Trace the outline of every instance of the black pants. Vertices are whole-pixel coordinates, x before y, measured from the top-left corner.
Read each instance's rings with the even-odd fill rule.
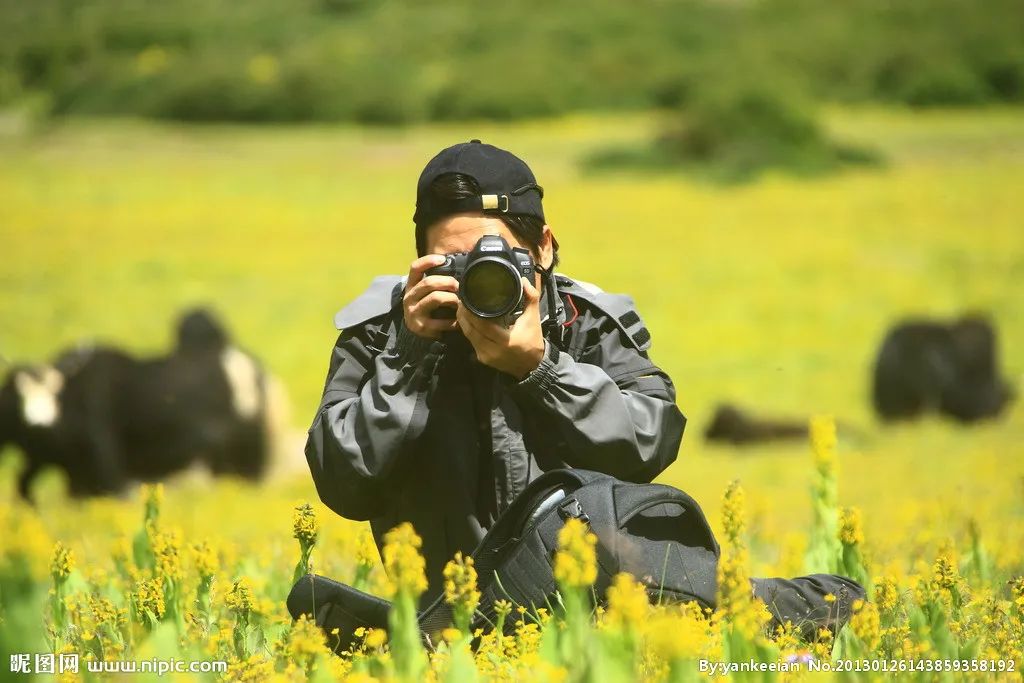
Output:
[[[777,578],[751,578],[755,596],[765,602],[773,618],[769,628],[773,629],[788,620],[794,624],[803,638],[807,640],[812,640],[819,629],[826,628],[834,635],[851,617],[853,601],[867,597],[864,588],[849,578],[828,574],[814,574],[791,579]],[[825,599],[826,594],[834,596],[835,600],[830,601]]]

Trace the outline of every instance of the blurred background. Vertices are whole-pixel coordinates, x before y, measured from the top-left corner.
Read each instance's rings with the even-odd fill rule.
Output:
[[[561,244],[562,272],[633,297],[653,336],[652,358],[671,375],[689,422],[678,460],[661,478],[693,494],[714,521],[725,484],[739,477],[749,493],[754,574],[796,571],[810,511],[811,460],[805,439],[739,447],[705,442],[703,432],[721,401],[802,424],[813,414],[832,414],[839,423],[839,501],[862,509],[869,554],[879,571],[908,572],[944,543],[965,543],[978,529],[1001,572],[1024,569],[1024,408],[1014,401],[993,418],[966,425],[935,413],[894,425],[882,424],[871,407],[872,365],[888,329],[908,315],[948,321],[970,310],[986,314],[998,335],[998,373],[1019,390],[1024,371],[1024,5],[1020,0],[844,0],[667,0],[503,3],[322,0],[228,2],[221,0],[0,2],[0,351],[5,363],[43,363],[86,340],[111,344],[142,357],[169,353],[180,312],[200,304],[215,312],[238,346],[259,360],[285,391],[284,432],[262,484],[193,476],[170,482],[164,514],[190,538],[210,537],[278,594],[291,568],[291,508],[298,501],[314,501],[325,529],[318,570],[342,578],[351,574],[361,526],[344,522],[320,506],[300,450],[321,394],[335,332],[331,316],[380,273],[404,273],[415,256],[412,221],[415,181],[426,160],[445,146],[475,137],[511,150],[529,162],[544,188],[547,217]],[[16,480],[25,457],[12,445],[3,450],[1,502],[10,525],[32,523],[40,538],[62,539],[86,558],[102,558],[139,524],[139,500],[67,500],[67,475],[52,467],[35,483],[36,510],[17,501]]]

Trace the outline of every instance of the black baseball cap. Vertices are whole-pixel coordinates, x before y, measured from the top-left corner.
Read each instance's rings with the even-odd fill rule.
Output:
[[[416,210],[413,219],[415,224],[424,227],[447,215],[466,212],[481,212],[498,215],[505,213],[533,216],[544,220],[542,202],[543,190],[537,183],[533,173],[525,162],[510,152],[474,139],[469,142],[456,144],[443,150],[430,160],[421,174],[417,186]],[[475,179],[481,190],[480,195],[456,200],[440,200],[430,194],[429,188],[437,177],[450,173],[464,174]]]

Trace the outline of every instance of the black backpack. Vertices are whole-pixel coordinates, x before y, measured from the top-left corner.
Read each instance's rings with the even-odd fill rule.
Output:
[[[472,628],[495,623],[494,602],[502,599],[531,608],[546,606],[557,588],[552,569],[558,533],[567,519],[578,518],[587,523],[598,538],[596,595],[603,596],[616,572],[629,572],[645,585],[653,600],[696,601],[705,607],[715,607],[716,571],[719,547],[700,507],[689,495],[667,485],[625,483],[605,474],[577,469],[562,469],[541,475],[507,508],[472,553],[482,598]],[[360,626],[386,628],[390,602],[321,576],[308,575],[297,581],[286,602],[293,619],[307,613],[328,633],[338,627],[341,638],[338,650],[345,650],[352,641],[352,632]],[[451,625],[452,610],[441,595],[420,613],[420,627],[429,638]]]

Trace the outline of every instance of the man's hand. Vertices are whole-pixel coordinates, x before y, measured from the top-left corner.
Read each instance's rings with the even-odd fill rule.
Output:
[[[459,282],[451,276],[433,275],[423,276],[429,268],[444,264],[445,256],[436,254],[430,254],[414,260],[411,264],[403,298],[403,314],[406,327],[415,334],[421,337],[432,339],[439,339],[443,333],[457,328],[457,321],[453,319],[436,319],[431,317],[432,312],[442,306],[456,306],[460,303],[457,294]]]
[[[540,294],[528,279],[523,276],[522,281],[526,303],[524,311],[510,329],[493,320],[480,318],[472,313],[460,303],[457,312],[457,322],[463,333],[472,345],[480,362],[522,380],[540,364],[545,350],[545,344],[541,329],[539,308]]]

